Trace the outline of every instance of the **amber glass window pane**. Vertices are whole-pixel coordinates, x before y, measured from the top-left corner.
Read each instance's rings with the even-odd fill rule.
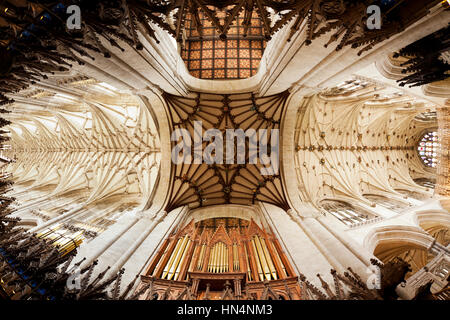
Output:
[[[203,35],[201,38],[189,16],[186,25],[186,38],[182,50],[181,55],[191,75],[203,79],[241,79],[250,77],[256,74],[265,48],[266,42],[264,35],[262,23],[258,16],[254,14],[251,20],[251,25],[247,30],[245,35],[245,29],[242,25],[243,17],[239,16],[231,26],[226,40],[221,40],[217,31],[210,21],[200,13],[200,18],[203,28]],[[224,12],[217,12],[217,17],[222,20],[226,16]]]

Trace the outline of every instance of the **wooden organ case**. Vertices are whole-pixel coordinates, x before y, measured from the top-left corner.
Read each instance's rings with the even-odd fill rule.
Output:
[[[176,228],[168,238],[164,241],[155,255],[146,271],[141,277],[141,282],[137,289],[140,293],[140,299],[197,299],[201,300],[240,299],[300,299],[300,288],[298,284],[298,279],[286,256],[273,232],[257,225],[254,220],[247,220],[235,218],[214,218],[201,221],[196,223],[192,220],[182,228]]]

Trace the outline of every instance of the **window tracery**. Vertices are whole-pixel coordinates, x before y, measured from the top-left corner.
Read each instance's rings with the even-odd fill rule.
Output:
[[[435,188],[436,180],[427,178],[416,178],[418,179],[414,179],[414,182],[419,185],[423,187],[434,189]]]
[[[439,142],[438,135],[437,131],[427,131],[421,138],[417,148],[419,156],[425,166],[435,168],[438,162],[439,148],[440,147]]]
[[[394,189],[398,192],[408,197],[413,198],[417,200],[423,201],[429,198],[429,196],[425,194],[419,192],[403,189]]]
[[[425,112],[420,114],[415,117],[416,120],[427,121],[436,121],[437,119],[437,115],[436,111],[428,111],[430,112]]]
[[[322,200],[320,206],[325,210],[341,222],[348,226],[367,221],[375,217],[375,215],[360,209],[357,209],[347,202],[335,200]]]
[[[386,197],[381,195],[369,194],[364,194],[363,196],[367,199],[378,205],[379,205],[387,209],[398,213],[402,211],[409,206],[405,203],[398,200]]]

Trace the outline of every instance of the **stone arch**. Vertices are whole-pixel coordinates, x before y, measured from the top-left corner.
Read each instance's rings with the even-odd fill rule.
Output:
[[[430,248],[434,240],[431,236],[421,229],[417,227],[400,225],[395,225],[391,226],[383,226],[375,229],[368,234],[364,240],[363,244],[370,252],[374,252],[376,247],[383,244],[390,242],[398,243],[399,245],[406,244],[427,250],[429,248]]]
[[[364,193],[363,196],[368,200],[373,203],[374,203],[394,212],[399,213],[411,206],[411,204],[407,201],[398,197],[393,197],[393,194],[388,194],[381,192],[373,192],[369,193]]]
[[[218,205],[200,208],[192,210],[188,215],[188,220],[192,219],[196,222],[212,218],[227,217],[231,217],[238,218],[246,220],[250,220],[252,219],[259,223],[260,221],[260,213],[258,208],[250,206],[229,204],[225,205]]]
[[[425,201],[432,197],[430,193],[423,191],[419,189],[416,189],[404,187],[397,187],[399,188],[395,188],[395,191],[409,198],[411,198],[415,199],[419,201]]]
[[[418,227],[394,225],[396,226],[386,226],[377,228],[367,235],[364,241],[364,246],[380,260],[384,263],[391,261],[398,257],[401,258],[410,264],[412,271],[405,276],[407,278],[422,268],[432,260],[433,256],[428,250],[434,242],[434,238]]]
[[[415,216],[417,223],[421,228],[435,239],[444,246],[448,246],[450,243],[450,216],[447,212],[439,211],[418,211]]]
[[[350,226],[352,225],[361,224],[367,221],[379,217],[373,211],[363,207],[357,202],[352,199],[345,197],[335,197],[331,198],[324,198],[318,201],[318,206],[327,213],[331,214],[335,218],[346,225]],[[346,214],[354,217],[346,218]],[[346,211],[342,214],[341,211]]]

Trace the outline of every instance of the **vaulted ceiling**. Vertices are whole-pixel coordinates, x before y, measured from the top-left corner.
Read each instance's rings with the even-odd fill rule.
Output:
[[[168,210],[184,205],[190,205],[194,207],[229,203],[253,205],[256,201],[268,202],[284,208],[288,208],[280,175],[278,169],[265,175],[264,170],[270,171],[270,164],[262,165],[261,158],[252,162],[250,154],[259,151],[258,142],[263,138],[267,139],[269,157],[271,145],[274,153],[280,153],[275,144],[271,144],[273,133],[272,129],[279,130],[281,119],[289,93],[285,92],[280,94],[266,97],[256,97],[253,93],[229,95],[194,93],[187,97],[181,97],[168,94],[164,94],[174,131],[185,129],[190,133],[188,144],[192,145],[193,162],[189,163],[183,161],[179,164],[175,164],[174,176],[172,180],[173,187],[168,206]],[[222,163],[207,163],[203,160],[199,163],[194,163],[196,153],[194,149],[195,144],[205,151],[213,146],[213,142],[203,141],[199,144],[194,141],[195,137],[201,137],[208,129],[217,129],[223,141],[223,146],[226,146],[226,129],[241,129],[243,133],[253,129],[253,135],[245,139],[245,148],[239,150],[239,141],[235,150],[233,145],[233,155],[228,159],[224,153]],[[195,128],[195,121],[202,122],[199,126]],[[266,134],[261,134],[259,130],[267,129]],[[178,143],[178,139],[173,142],[173,147]],[[217,156],[221,145],[215,151]]]
[[[303,200],[317,206],[322,199],[351,199],[368,204],[372,204],[363,194],[375,193],[398,194],[396,189],[416,191],[425,195],[430,191],[416,184],[413,178],[434,176],[420,161],[417,152],[417,144],[423,130],[432,126],[433,122],[415,120],[416,114],[428,109],[425,104],[399,92],[371,83],[359,80],[351,80],[327,91],[305,98],[297,119],[295,140],[296,156],[295,160],[299,192]]]
[[[146,99],[119,93],[113,88],[98,82],[94,79],[86,79],[71,75],[47,81],[49,86],[57,86],[61,89],[66,88],[70,94],[55,93],[50,90],[30,90],[22,92],[17,98],[30,96],[29,101],[35,101],[35,105],[16,103],[16,109],[25,108],[28,112],[11,114],[14,125],[9,128],[12,140],[12,149],[5,151],[6,155],[15,160],[8,169],[13,175],[17,194],[25,194],[31,192],[25,201],[32,202],[43,198],[51,200],[66,199],[61,202],[62,206],[55,204],[48,213],[50,218],[57,214],[70,202],[82,203],[87,208],[101,203],[111,205],[110,212],[114,211],[122,202],[137,206],[149,199],[158,179],[160,156],[160,145],[158,129]],[[33,190],[42,190],[33,195]],[[76,92],[81,96],[75,97]]]

